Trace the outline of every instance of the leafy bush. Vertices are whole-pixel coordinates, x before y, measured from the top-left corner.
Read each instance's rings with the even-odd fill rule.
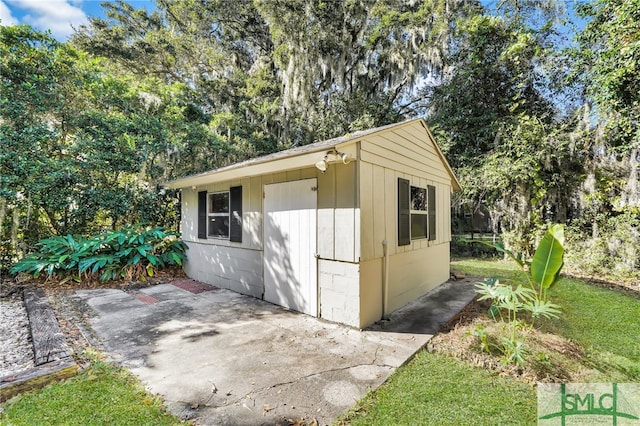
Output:
[[[92,238],[74,237],[70,235],[62,236],[54,236],[42,240],[37,244],[38,250],[16,263],[11,270],[11,274],[24,273],[32,274],[37,279],[43,272],[49,276],[58,276],[64,280],[72,279],[79,281],[84,277],[98,276],[101,281],[113,280],[120,278],[143,280],[154,275],[156,269],[169,265],[181,265],[186,258],[185,252],[187,247],[178,237],[177,233],[166,231],[159,227],[153,228],[145,228],[141,224],[96,235]]]
[[[492,304],[489,310],[489,314],[492,318],[508,323],[508,335],[503,337],[500,344],[497,348],[504,356],[504,362],[521,364],[525,362],[526,350],[524,344],[524,334],[519,332],[528,327],[519,314],[527,312],[532,320],[531,327],[536,318],[544,317],[549,318],[556,318],[560,312],[559,306],[549,301],[547,290],[556,282],[560,271],[563,265],[564,251],[564,229],[562,225],[552,225],[547,231],[538,246],[531,261],[524,260],[521,255],[516,255],[501,244],[491,244],[494,248],[510,257],[520,268],[526,278],[526,284],[520,283],[515,285],[500,283],[496,278],[488,278],[476,285],[476,291],[480,296],[478,300],[491,300]],[[482,339],[483,330],[479,330],[478,335],[481,339],[482,347],[488,351],[487,338]]]
[[[17,255],[16,251],[12,244],[10,240],[0,240],[0,280],[6,274],[8,274],[11,266],[13,262]]]
[[[578,275],[596,276],[616,280],[634,282],[640,281],[640,212],[627,212],[618,216],[602,218],[597,222],[598,231],[596,236],[593,235],[593,224],[584,223],[580,220],[574,220],[570,227],[573,238],[567,240],[567,265],[569,271]]]
[[[493,247],[488,247],[482,244],[474,244],[478,240],[473,240],[469,239],[464,236],[452,235],[452,239],[450,243],[450,248],[452,257],[459,258],[467,257],[484,259],[489,258],[498,258],[500,256]],[[481,241],[487,236],[480,236]],[[493,234],[490,238],[493,239]]]

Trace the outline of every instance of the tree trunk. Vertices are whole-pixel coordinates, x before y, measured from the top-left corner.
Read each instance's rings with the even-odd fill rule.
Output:
[[[640,184],[638,180],[638,163],[637,159],[638,155],[638,147],[633,147],[630,152],[629,159],[629,176],[622,195],[622,200],[623,206],[638,207],[640,206]]]
[[[11,237],[10,242],[11,240],[11,247],[16,251],[18,251],[18,232],[20,223],[19,218],[19,208],[16,206],[13,210],[12,220]]]
[[[6,215],[6,200],[3,196],[3,198],[0,198],[0,240],[2,240],[4,236],[4,222]]]

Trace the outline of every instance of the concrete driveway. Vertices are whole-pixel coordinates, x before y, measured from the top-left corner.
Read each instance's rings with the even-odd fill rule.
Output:
[[[414,303],[393,314],[390,320],[363,331],[324,321],[226,290],[189,280],[182,280],[128,292],[116,289],[80,290],[71,296],[76,302],[91,308],[90,326],[101,346],[115,361],[128,368],[142,380],[150,391],[162,395],[170,412],[203,425],[273,425],[290,419],[329,424],[370,390],[382,384],[395,369],[404,363],[432,337],[439,325],[458,313],[474,296],[472,280],[446,283]]]

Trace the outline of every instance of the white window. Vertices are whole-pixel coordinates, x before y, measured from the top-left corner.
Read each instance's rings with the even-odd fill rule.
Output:
[[[207,220],[207,237],[229,239],[230,221],[229,222],[230,202],[229,191],[224,191],[226,192],[208,193]]]

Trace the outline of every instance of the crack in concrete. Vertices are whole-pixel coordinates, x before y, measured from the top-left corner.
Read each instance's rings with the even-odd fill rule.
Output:
[[[312,373],[287,382],[282,382],[256,389],[233,401],[226,405],[230,405],[237,404],[246,399],[253,399],[252,396],[262,392],[282,386],[289,385],[317,376],[334,372],[344,371],[346,370],[363,366],[373,366],[394,369],[394,366],[386,364],[377,364],[375,358],[373,363],[362,363],[338,368],[330,369]],[[376,358],[377,356],[377,349],[376,351]]]
[[[374,358],[371,364],[373,365],[377,365],[378,351],[382,348],[379,346],[377,346],[374,354]]]

